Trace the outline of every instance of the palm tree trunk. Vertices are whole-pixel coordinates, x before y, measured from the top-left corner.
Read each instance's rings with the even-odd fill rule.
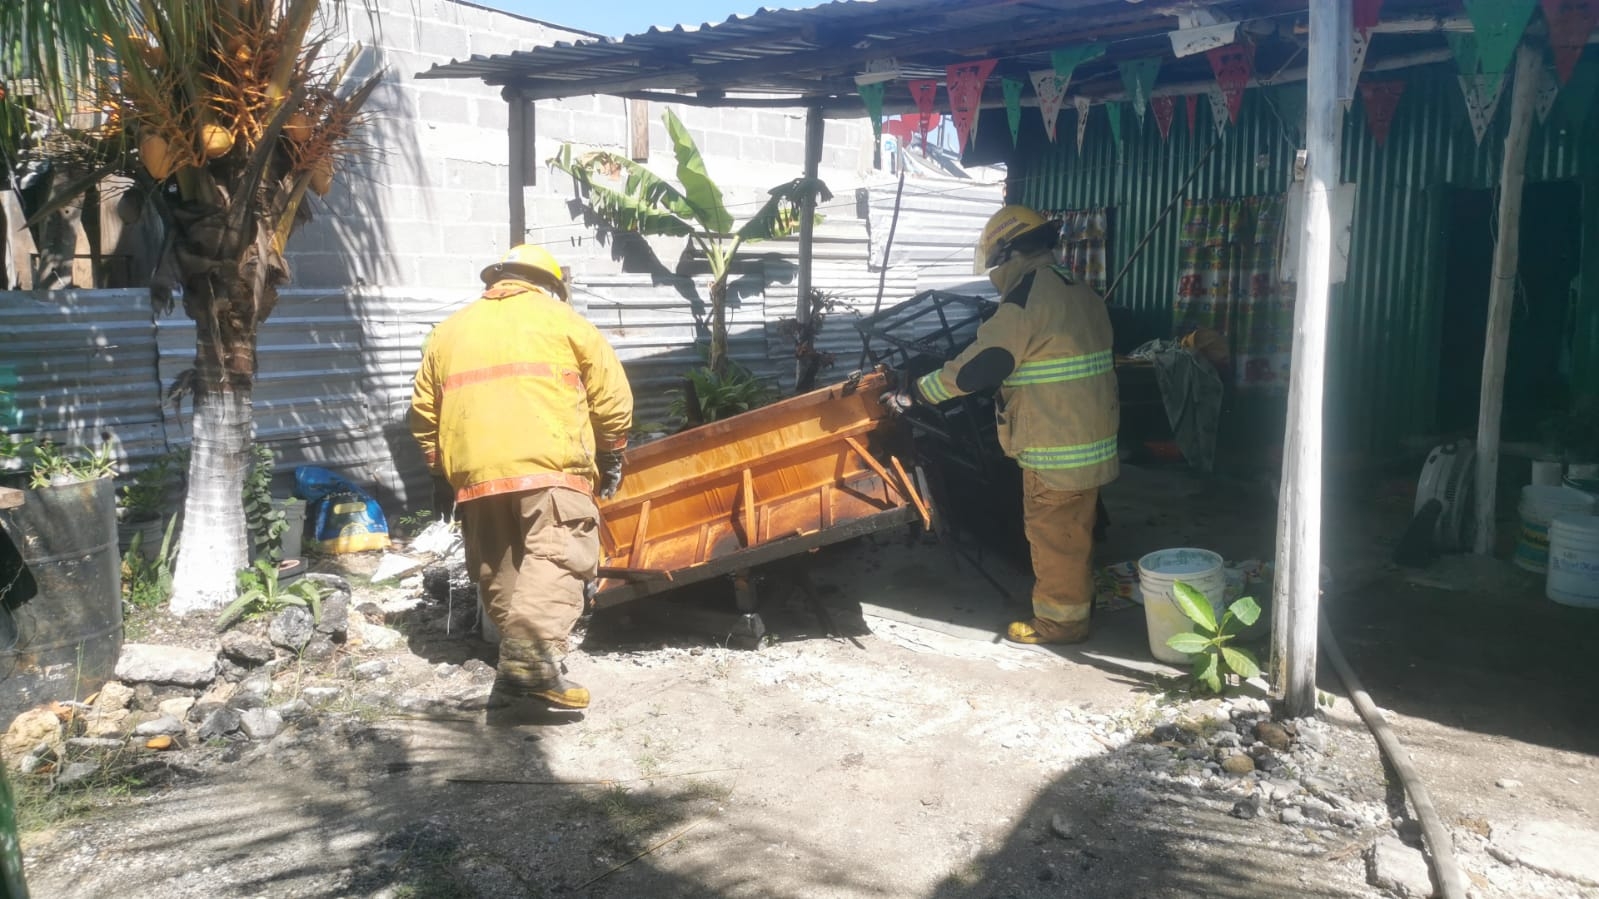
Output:
[[[256,369],[255,332],[259,309],[270,309],[276,294],[274,283],[255,283],[257,255],[247,250],[244,264],[215,263],[185,250],[209,249],[215,251],[228,246],[226,239],[206,247],[206,238],[216,240],[216,233],[194,225],[215,220],[208,217],[190,223],[179,217],[178,262],[185,275],[185,310],[196,323],[197,345],[191,462],[179,553],[174,573],[173,611],[180,614],[220,608],[236,596],[236,571],[247,566],[247,525],[241,496],[253,437],[252,386]]]

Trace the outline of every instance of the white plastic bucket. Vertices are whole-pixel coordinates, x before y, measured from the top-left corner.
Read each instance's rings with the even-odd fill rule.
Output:
[[[1540,574],[1546,572],[1549,547],[1548,525],[1557,516],[1572,513],[1592,515],[1596,498],[1570,487],[1531,485],[1523,488],[1518,509],[1521,521],[1520,530],[1514,553],[1514,563],[1525,570]]]
[[[1548,574],[1546,584],[1546,596],[1557,603],[1588,608],[1599,608],[1599,517],[1591,514],[1569,513],[1556,517],[1549,526]]]
[[[1224,597],[1228,584],[1222,556],[1210,551],[1193,548],[1174,548],[1149,553],[1139,560],[1139,576],[1149,644],[1152,655],[1159,661],[1185,665],[1189,656],[1168,647],[1167,640],[1176,634],[1192,631],[1193,625],[1176,604],[1174,598],[1174,584],[1180,580],[1205,595],[1218,616],[1225,605]]]

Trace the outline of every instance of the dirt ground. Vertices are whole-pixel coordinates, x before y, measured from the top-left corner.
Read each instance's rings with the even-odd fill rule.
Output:
[[[447,610],[419,607],[389,616],[407,641],[381,654],[366,649],[350,661],[388,660],[386,675],[355,684],[269,744],[206,749],[162,779],[26,835],[29,881],[38,897],[169,896],[973,897],[1373,896],[1362,852],[1404,809],[1365,730],[1344,698],[1323,711],[1329,747],[1310,763],[1356,808],[1376,808],[1380,821],[1321,829],[1235,815],[1240,782],[1160,775],[1188,770],[1147,737],[1151,724],[1226,717],[1226,709],[1161,689],[1137,607],[1097,615],[1093,642],[1055,652],[1000,643],[994,631],[1025,606],[1027,576],[970,540],[929,543],[895,534],[864,539],[766,570],[759,584],[773,644],[757,651],[729,649],[704,636],[673,632],[670,599],[597,618],[570,672],[596,695],[587,713],[558,716],[517,705],[474,711],[430,701],[479,684],[494,651]],[[1399,527],[1368,502],[1348,502],[1362,523],[1330,526],[1330,565],[1346,580],[1327,602],[1344,648],[1411,751],[1454,830],[1477,896],[1599,896],[1599,892],[1495,860],[1482,834],[1533,817],[1593,828],[1599,811],[1599,729],[1591,673],[1599,618],[1546,603],[1522,580],[1519,593],[1418,588],[1381,564]],[[1272,516],[1261,490],[1135,468],[1106,495],[1115,524],[1100,561],[1121,561],[1165,545],[1207,545],[1234,559],[1269,557]],[[287,668],[274,675],[275,696],[289,698],[318,678]],[[359,586],[357,596],[401,608],[415,589]],[[203,640],[203,630],[156,624],[152,638]],[[1342,696],[1330,673],[1322,688]]]

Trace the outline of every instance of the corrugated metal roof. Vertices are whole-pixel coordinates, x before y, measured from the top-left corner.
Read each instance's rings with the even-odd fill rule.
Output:
[[[450,61],[418,74],[419,78],[475,78],[494,84],[518,84],[530,99],[640,90],[723,91],[855,98],[854,77],[868,60],[896,57],[903,78],[944,78],[946,66],[984,55],[1003,55],[1003,68],[1021,73],[1048,66],[1050,53],[1062,45],[1111,40],[1117,45],[1107,58],[1082,66],[1076,84],[1101,80],[1119,87],[1115,58],[1170,52],[1165,33],[1175,28],[1176,17],[1168,6],[1111,0],[839,0],[803,10],[765,10],[694,28],[653,29],[623,38],[557,43],[527,51]],[[1296,4],[1230,0],[1208,4],[1235,18],[1293,10]],[[1205,69],[1202,56],[1193,67]]]

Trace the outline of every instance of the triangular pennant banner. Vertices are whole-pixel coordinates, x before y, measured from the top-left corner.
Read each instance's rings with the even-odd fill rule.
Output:
[[[1207,89],[1207,96],[1216,134],[1218,137],[1225,133],[1229,121],[1228,98],[1223,89],[1218,84],[1210,84]]]
[[[985,84],[997,63],[996,58],[946,66],[946,89],[949,95],[957,137],[963,152],[969,145],[969,140],[973,134]]]
[[[1535,107],[1540,123],[1546,122],[1558,96],[1560,89],[1560,84],[1556,70],[1548,67],[1541,67],[1539,71],[1540,79],[1535,96]]]
[[[1478,51],[1478,59],[1482,73],[1497,81],[1502,78],[1514,56],[1518,44],[1537,4],[1537,0],[1466,0],[1465,7],[1472,24]]]
[[[1091,106],[1088,98],[1079,96],[1072,100],[1077,111],[1077,125],[1076,134],[1078,155],[1081,156],[1083,148],[1089,114]]]
[[[1170,129],[1175,115],[1175,100],[1170,96],[1157,96],[1150,99],[1150,105],[1160,134],[1164,143],[1169,140]]]
[[[1576,66],[1571,78],[1560,90],[1555,106],[1555,118],[1563,124],[1574,128],[1581,125],[1594,105],[1596,96],[1599,96],[1599,56],[1582,59]]]
[[[1057,75],[1069,80],[1078,65],[1102,56],[1107,48],[1104,43],[1092,43],[1064,48],[1054,51],[1051,55],[1051,65]]]
[[[1113,142],[1115,148],[1118,161],[1121,159],[1123,150],[1122,139],[1122,108],[1124,104],[1118,101],[1106,101],[1105,106],[1110,124]]]
[[[1567,83],[1590,35],[1599,21],[1599,0],[1541,0],[1544,14],[1549,26],[1549,38],[1560,83]]]
[[[1405,81],[1396,79],[1384,81],[1363,81],[1358,85],[1368,129],[1379,147],[1385,145],[1399,100],[1406,86]]]
[[[1355,33],[1368,38],[1371,31],[1379,22],[1383,0],[1353,0],[1352,7],[1352,24]]]
[[[1217,82],[1224,95],[1227,114],[1230,122],[1236,122],[1244,91],[1253,73],[1254,45],[1246,40],[1228,46],[1208,51],[1207,55]]]
[[[1188,131],[1191,138],[1194,136],[1197,119],[1197,110],[1198,94],[1185,94],[1186,122]]]
[[[1304,130],[1307,104],[1306,87],[1305,82],[1284,82],[1271,88],[1268,95],[1277,113],[1278,117],[1288,130],[1291,141],[1297,143]]]
[[[885,81],[858,85],[858,93],[868,113],[874,133],[874,138],[880,140],[882,136],[882,112],[886,83]]]
[[[1013,140],[1013,147],[1018,144],[1021,119],[1021,97],[1024,87],[1024,83],[1018,80],[1003,77],[1001,81],[1008,123]]]
[[[1350,52],[1349,77],[1351,86],[1358,86],[1370,42],[1370,38],[1368,34],[1357,31],[1353,31],[1350,36],[1349,44]],[[1349,106],[1349,101],[1345,101],[1345,111]],[[1354,92],[1350,91],[1351,99]]]
[[[928,155],[928,133],[931,118],[935,111],[938,82],[934,79],[922,79],[908,82],[908,87],[917,107],[923,147],[924,157]]]
[[[1480,145],[1495,116],[1502,91],[1503,81],[1491,79],[1487,75],[1478,74],[1469,78],[1461,75],[1459,79],[1476,142]]]
[[[1039,106],[1048,138],[1052,143],[1056,138],[1056,124],[1069,81],[1069,76],[1060,76],[1053,70],[1041,70],[1030,73],[1039,102]]]
[[[1471,32],[1445,32],[1445,38],[1450,47],[1460,75],[1468,77],[1475,76],[1480,70],[1476,37]]]
[[[1161,63],[1160,57],[1122,61],[1118,66],[1128,99],[1142,127],[1144,115]]]

